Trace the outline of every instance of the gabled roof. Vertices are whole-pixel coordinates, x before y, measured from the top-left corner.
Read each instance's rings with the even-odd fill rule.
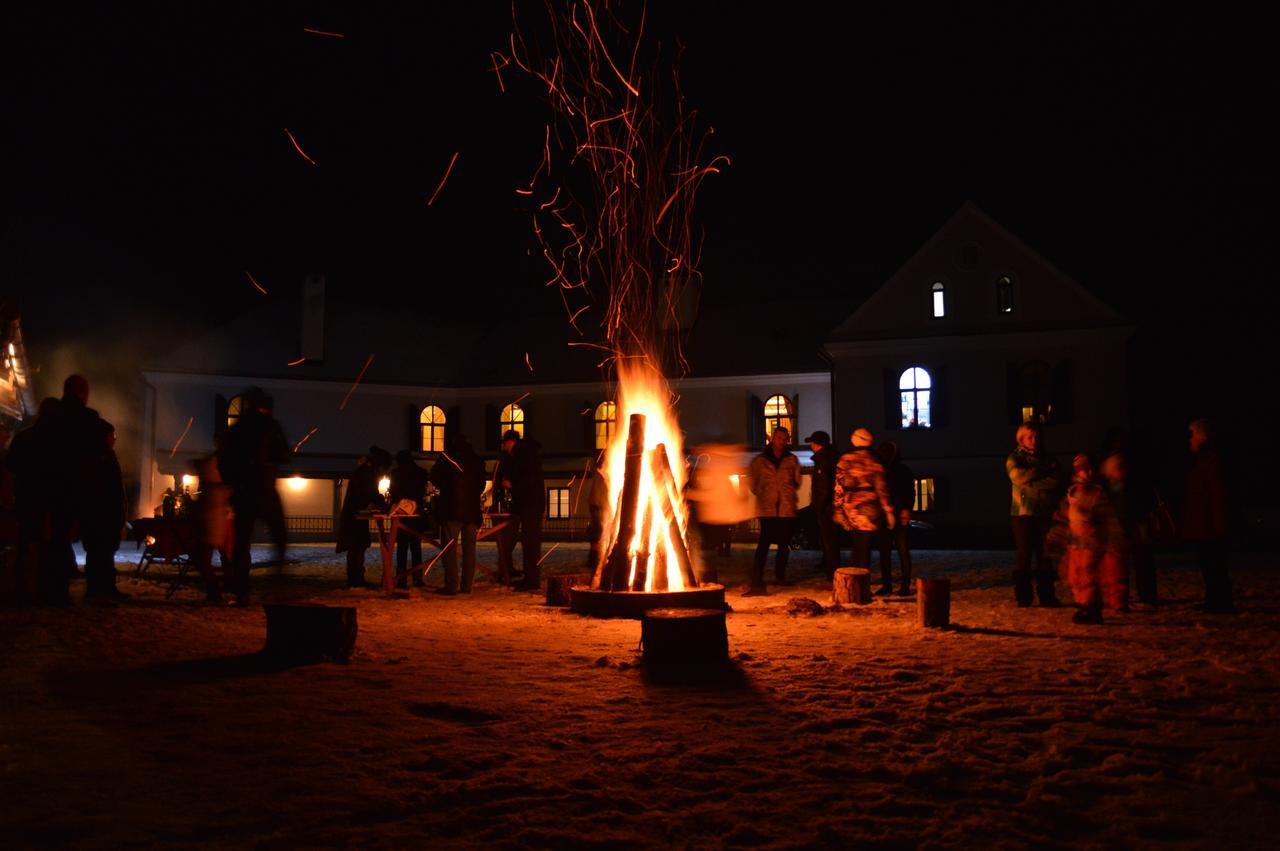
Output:
[[[828,337],[830,342],[1013,332],[1120,325],[1126,324],[1119,314],[971,203],[966,201],[919,250]],[[1006,315],[997,311],[997,280],[1007,275],[1013,283],[1014,310]],[[946,317],[939,319],[932,318],[930,290],[935,283],[943,283],[946,302]]]

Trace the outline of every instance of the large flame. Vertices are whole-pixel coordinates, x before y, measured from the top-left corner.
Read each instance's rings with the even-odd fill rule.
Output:
[[[604,552],[611,552],[622,527],[618,514],[624,485],[629,423],[632,414],[642,414],[646,417],[644,451],[636,513],[630,525],[634,532],[627,546],[630,569],[627,586],[634,589],[637,568],[645,564],[644,591],[685,590],[689,588],[682,574],[677,547],[687,554],[687,513],[684,500],[685,466],[679,454],[682,442],[674,411],[673,395],[663,376],[642,358],[638,366],[627,360],[618,360],[617,426],[606,451],[605,468],[609,485],[611,515]],[[671,476],[668,480],[655,474],[654,453],[664,450]],[[681,541],[672,541],[674,519]]]

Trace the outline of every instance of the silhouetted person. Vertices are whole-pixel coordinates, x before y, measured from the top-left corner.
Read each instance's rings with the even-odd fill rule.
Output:
[[[545,485],[540,454],[541,446],[535,439],[520,436],[516,431],[510,430],[504,434],[501,484],[511,495],[511,525],[504,529],[499,538],[499,571],[502,576],[504,565],[510,574],[515,542],[518,536],[522,552],[523,575],[515,585],[516,590],[535,591],[540,590],[540,569],[543,513],[545,508]]]
[[[892,441],[885,441],[877,448],[877,454],[885,469],[885,477],[895,520],[894,526],[881,529],[879,533],[879,550],[882,584],[875,594],[883,596],[893,593],[891,564],[892,550],[896,548],[899,558],[901,573],[901,581],[897,593],[901,595],[909,595],[912,570],[912,563],[908,533],[910,527],[911,513],[915,498],[915,481],[913,472],[901,460],[897,444]]]
[[[1109,432],[1104,442],[1099,470],[1124,533],[1127,545],[1127,561],[1132,563],[1137,596],[1141,603],[1153,607],[1157,602],[1157,585],[1150,524],[1150,516],[1158,504],[1150,465],[1146,460],[1143,446],[1133,446],[1123,429],[1115,428]]]
[[[760,533],[754,557],[752,573],[746,597],[767,594],[764,579],[764,571],[770,547],[776,545],[775,566],[775,583],[781,585],[790,585],[786,573],[791,538],[797,513],[797,493],[800,482],[800,466],[798,460],[789,450],[790,434],[788,429],[779,426],[771,433],[769,446],[751,462],[749,472],[751,489],[756,498],[756,513],[759,518]]]
[[[445,583],[437,592],[448,595],[471,593],[476,569],[476,538],[483,519],[481,502],[486,480],[484,463],[465,438],[458,437],[451,443],[448,455],[437,460],[431,470],[430,481],[439,491],[436,502],[441,531],[440,541],[443,551]],[[458,550],[460,545],[462,550],[462,569],[460,577],[458,566]]]
[[[101,419],[96,411],[88,406],[90,391],[89,382],[77,373],[64,380],[64,390],[56,419],[57,429],[56,461],[58,485],[55,495],[54,525],[51,543],[53,563],[62,563],[69,577],[78,575],[73,546],[88,509],[88,488],[98,456]]]
[[[587,537],[589,545],[586,568],[593,573],[598,569],[604,557],[605,522],[609,512],[609,484],[599,466],[605,462],[603,450],[596,458],[587,474],[581,487],[586,489],[588,514]]]
[[[858,428],[851,435],[852,450],[841,457],[836,468],[834,500],[834,517],[842,528],[852,533],[853,541],[852,566],[869,569],[872,544],[877,533],[883,528],[894,528],[896,521],[882,465],[872,449],[874,437],[867,428]]]
[[[127,503],[121,469],[115,452],[116,434],[114,426],[103,420],[98,420],[99,446],[87,483],[81,516],[81,538],[86,555],[86,599],[100,601],[113,601],[127,599],[128,595],[117,590],[114,557],[119,547],[127,513]]]
[[[231,554],[234,547],[234,529],[229,487],[221,479],[216,454],[197,459],[192,466],[199,479],[199,491],[194,501],[193,517],[196,547],[192,556],[196,567],[205,584],[206,600],[210,602],[220,602],[222,598],[217,577],[212,567],[212,555],[217,551],[224,574],[228,572],[232,561]]]
[[[368,588],[365,578],[365,555],[371,543],[368,518],[358,515],[370,509],[383,507],[384,503],[377,484],[392,460],[388,452],[374,445],[367,454],[360,456],[355,469],[349,477],[340,515],[336,552],[346,553],[347,588]]]
[[[1016,545],[1016,561],[1013,575],[1016,601],[1019,607],[1030,606],[1033,600],[1032,581],[1032,563],[1034,559],[1035,592],[1042,606],[1052,607],[1059,605],[1056,595],[1054,569],[1046,555],[1045,538],[1058,503],[1062,474],[1056,459],[1040,446],[1041,429],[1038,424],[1029,422],[1019,426],[1016,435],[1016,447],[1006,460],[1006,472],[1012,484],[1011,525]]]
[[[35,419],[12,438],[5,463],[13,475],[14,505],[18,527],[18,550],[15,568],[16,576],[15,602],[20,605],[36,603],[47,605],[69,605],[68,577],[65,571],[55,571],[51,569],[53,513],[59,479],[56,467],[56,421],[61,403],[57,398],[47,397],[40,402]]]
[[[822,558],[820,565],[828,581],[832,580],[835,569],[839,566],[839,548],[834,513],[834,487],[836,466],[840,455],[832,445],[828,433],[820,430],[813,433],[806,440],[812,451],[813,471],[811,477],[811,494],[810,501],[817,525]]]
[[[278,422],[271,416],[270,403],[260,389],[252,388],[246,394],[248,407],[225,434],[223,445],[219,451],[219,469],[223,480],[231,489],[231,504],[235,513],[234,552],[230,568],[226,573],[226,590],[233,595],[237,606],[248,606],[253,531],[257,520],[264,517],[279,500],[276,485],[279,467],[288,461],[291,452]]]
[[[412,568],[418,568],[422,563],[422,548],[420,536],[426,531],[424,509],[428,477],[427,472],[416,464],[410,450],[402,450],[396,454],[396,465],[390,472],[389,498],[393,509],[400,513],[401,502],[413,504],[411,514],[400,518],[401,529],[408,532],[397,536],[396,566],[396,585],[401,588],[407,587],[408,559],[412,555]],[[416,573],[412,583],[418,587],[424,585],[422,573]]]
[[[1203,611],[1215,613],[1233,613],[1235,609],[1227,559],[1228,539],[1228,497],[1221,460],[1208,422],[1200,418],[1189,425],[1189,444],[1194,459],[1186,481],[1182,536],[1193,545],[1202,574],[1205,592]]]
[[[273,486],[264,490],[261,511],[261,517],[268,531],[268,535],[275,546],[275,564],[283,569],[287,559],[287,525],[282,501],[277,487]],[[268,396],[262,396],[260,412],[279,428],[278,421],[274,419],[274,400]],[[276,462],[277,467],[287,462],[293,453],[285,441],[282,429],[280,435],[280,442],[284,447],[284,455]]]

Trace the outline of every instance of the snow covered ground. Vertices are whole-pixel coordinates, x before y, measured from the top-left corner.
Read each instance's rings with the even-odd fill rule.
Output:
[[[299,564],[254,570],[258,600],[304,599],[359,607],[359,647],[352,662],[269,670],[254,657],[265,641],[263,610],[206,606],[193,583],[166,602],[162,578],[121,581],[134,600],[123,607],[0,612],[0,762],[3,845],[152,846],[556,847],[1116,847],[1272,847],[1280,813],[1280,580],[1272,557],[1238,557],[1235,578],[1239,616],[1198,614],[1199,578],[1184,557],[1161,560],[1161,609],[1110,617],[1100,628],[1072,625],[1070,609],[1017,609],[1008,580],[1010,552],[920,552],[917,574],[953,578],[952,631],[925,631],[916,626],[914,601],[894,600],[816,617],[788,616],[792,596],[828,601],[813,573],[814,553],[797,553],[792,564],[801,584],[758,599],[730,592],[729,635],[735,675],[718,684],[676,686],[654,683],[638,662],[638,622],[589,620],[543,606],[541,598],[480,584],[472,597],[345,591],[340,557],[317,547],[293,549]],[[577,568],[582,548],[562,544],[543,565],[555,571]],[[722,564],[721,578],[741,583],[751,555],[745,546]]]

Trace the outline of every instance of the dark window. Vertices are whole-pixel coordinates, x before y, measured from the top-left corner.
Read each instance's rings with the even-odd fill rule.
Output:
[[[1002,276],[997,281],[997,312],[1002,315],[1012,314],[1014,311],[1014,301],[1013,282],[1009,276]]]

